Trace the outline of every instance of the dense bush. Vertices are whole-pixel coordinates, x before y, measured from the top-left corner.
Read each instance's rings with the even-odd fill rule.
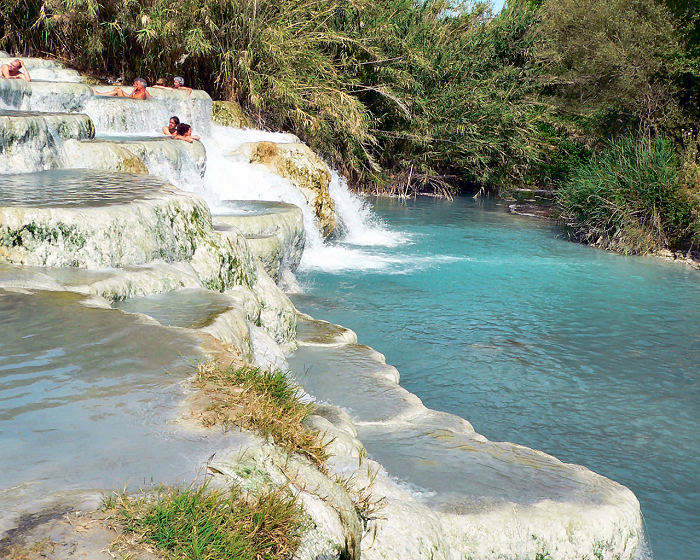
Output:
[[[668,247],[676,249],[687,248],[700,243],[700,206],[685,182],[675,150],[669,142],[661,138],[654,140],[642,139],[637,141],[628,138],[614,143],[597,157],[575,169],[568,180],[557,192],[557,200],[561,208],[562,216],[571,227],[576,238],[596,245],[626,253],[646,253]]]

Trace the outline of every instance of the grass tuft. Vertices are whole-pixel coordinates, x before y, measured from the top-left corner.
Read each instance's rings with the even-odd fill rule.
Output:
[[[214,362],[199,366],[194,383],[205,395],[210,403],[202,414],[201,420],[204,426],[220,425],[227,429],[236,426],[255,431],[291,453],[299,453],[309,458],[318,466],[322,466],[328,455],[321,436],[305,426],[302,421],[314,411],[311,404],[301,402],[301,391],[281,371],[268,371],[249,366],[240,367],[234,366],[224,367]]]
[[[130,497],[124,494],[112,496],[105,501],[105,509],[114,513],[122,525],[125,536],[131,535],[136,541],[150,545],[169,559],[186,560],[273,560],[291,558],[298,546],[307,520],[304,513],[291,496],[280,492],[268,491],[256,497],[245,498],[238,489],[216,490],[204,486],[184,488],[159,487],[155,492],[137,497]]]

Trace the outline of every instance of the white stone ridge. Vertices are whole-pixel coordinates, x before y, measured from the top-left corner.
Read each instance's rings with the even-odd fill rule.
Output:
[[[77,175],[80,184],[90,185],[92,180],[121,182],[128,180],[133,185],[150,188],[147,192],[130,196],[118,193],[126,199],[114,204],[96,204],[72,199],[63,207],[37,205],[33,207],[14,205],[0,206],[0,260],[7,263],[43,267],[77,267],[89,269],[126,268],[126,272],[108,277],[78,288],[116,301],[131,296],[197,285],[220,291],[228,290],[232,296],[238,297],[243,319],[232,313],[208,327],[224,342],[236,344],[247,358],[252,358],[249,331],[242,326],[241,320],[263,327],[275,341],[289,349],[294,347],[296,316],[294,307],[250,252],[245,237],[230,232],[224,237],[214,231],[207,206],[194,195],[179,191],[154,178],[91,172]],[[98,193],[108,196],[105,189]]]
[[[234,235],[241,233],[248,241],[249,247],[263,263],[265,269],[275,281],[279,281],[282,270],[296,271],[302,256],[305,243],[305,234],[302,211],[296,206],[291,204],[275,202],[225,201],[228,205],[234,206],[238,205],[245,209],[256,209],[254,212],[212,216],[214,229],[226,236],[230,232]]]
[[[399,558],[426,559],[533,559],[537,557],[563,560],[599,558],[609,560],[632,558],[642,539],[643,531],[639,502],[630,490],[579,465],[566,464],[547,454],[507,442],[492,442],[475,432],[467,421],[450,414],[427,409],[419,402],[408,411],[393,409],[397,414],[388,418],[374,410],[339,413],[334,407],[325,406],[308,422],[316,429],[327,434],[334,456],[330,462],[340,472],[351,472],[366,484],[371,482],[374,499],[383,503],[381,513],[371,522],[362,544],[362,558],[386,560]],[[352,348],[354,343],[342,327],[304,317],[299,318],[300,332],[310,340],[299,340],[300,348],[333,349]],[[391,389],[373,372],[369,376],[352,377],[356,392],[363,393],[363,385],[378,384],[385,399],[391,400]],[[318,398],[343,406],[342,387],[338,392],[312,393]],[[367,362],[376,361],[375,371],[380,372],[384,363],[383,356],[366,351]],[[367,453],[379,463],[366,459],[363,468],[357,468],[357,458]],[[312,372],[308,371],[300,380],[307,390]],[[394,391],[399,399],[405,390],[394,382]],[[339,378],[351,373],[337,368],[335,373]]]
[[[92,138],[95,134],[92,122],[86,114],[75,114],[20,112],[11,112],[0,111],[0,168],[2,173],[36,171],[64,166],[60,143],[67,140],[80,141]]]

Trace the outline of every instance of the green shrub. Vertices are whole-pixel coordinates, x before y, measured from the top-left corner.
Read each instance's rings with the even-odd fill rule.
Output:
[[[664,248],[677,249],[689,248],[700,241],[699,201],[690,194],[699,186],[688,187],[682,179],[680,162],[671,144],[660,138],[655,140],[626,138],[615,142],[597,157],[575,169],[568,180],[556,194],[563,220],[569,225],[575,238],[592,244],[626,253],[646,253]]]

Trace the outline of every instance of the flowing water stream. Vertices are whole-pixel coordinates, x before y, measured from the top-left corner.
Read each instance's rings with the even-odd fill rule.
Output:
[[[653,556],[656,560],[693,560],[700,557],[700,524],[697,505],[700,498],[700,439],[697,432],[700,413],[700,271],[650,258],[625,257],[564,241],[560,232],[550,226],[504,213],[503,208],[462,198],[450,202],[423,198],[405,203],[379,199],[372,206],[389,227],[371,226],[376,233],[349,239],[329,249],[343,258],[306,260],[297,276],[305,292],[292,298],[299,309],[317,317],[347,326],[358,333],[359,341],[379,350],[401,373],[401,385],[419,396],[427,406],[464,417],[491,440],[515,442],[550,453],[564,461],[582,464],[631,488],[640,499]],[[445,464],[441,480],[406,471],[406,454],[417,453],[415,440],[389,442],[373,433],[371,418],[382,411],[362,398],[357,409],[360,435],[368,450],[394,475],[424,492],[440,492],[457,486],[464,473]],[[317,388],[329,400],[342,399],[342,388]],[[301,369],[315,366],[303,353],[291,362]],[[443,460],[426,449],[426,460]],[[336,364],[336,376],[346,369]]]

